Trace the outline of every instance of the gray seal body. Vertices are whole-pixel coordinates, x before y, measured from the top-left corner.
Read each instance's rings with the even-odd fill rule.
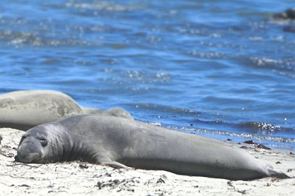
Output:
[[[104,111],[96,109],[84,108],[80,107],[71,97],[63,93],[58,91],[46,90],[24,90],[22,91],[16,91],[0,95],[0,128],[6,127],[15,128],[19,129],[24,130],[31,128],[37,125],[58,120],[67,117],[84,114],[104,114],[124,117],[128,118],[132,118],[130,114],[124,110],[120,108],[114,108]]]
[[[23,91],[17,91],[0,95],[0,127],[8,127],[20,129],[24,130],[43,123],[54,121],[63,117],[69,116],[77,114],[81,114],[82,110],[76,102],[70,97],[62,93],[57,91],[41,90],[25,90]]]
[[[25,133],[20,142],[15,159],[17,161],[28,163],[43,163],[78,160],[117,167],[123,167],[127,166],[135,168],[170,171],[179,174],[194,176],[202,176],[231,179],[236,180],[248,180],[270,176],[285,177],[287,175],[273,171],[269,166],[262,163],[242,150],[228,145],[220,141],[166,129],[125,118],[102,115],[82,115],[68,118],[57,122],[40,125],[29,130]]]

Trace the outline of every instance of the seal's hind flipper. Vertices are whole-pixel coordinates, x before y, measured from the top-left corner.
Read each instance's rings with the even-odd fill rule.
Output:
[[[264,167],[266,167],[266,173],[268,177],[273,177],[281,179],[286,179],[291,178],[291,177],[282,172],[275,171],[271,165],[268,164]]]

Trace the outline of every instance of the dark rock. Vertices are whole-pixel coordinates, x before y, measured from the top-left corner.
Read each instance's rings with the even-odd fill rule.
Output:
[[[261,149],[270,150],[272,149],[262,144],[257,144],[256,147]]]
[[[270,150],[272,149],[262,144],[259,144],[255,142],[252,140],[247,140],[242,143],[248,144],[255,145],[255,147],[261,149]]]
[[[246,194],[246,190],[237,190],[238,193],[242,194]]]
[[[11,158],[15,156],[13,153],[9,153],[8,152],[7,157]]]
[[[84,169],[88,169],[90,167],[86,164],[79,164],[79,168]]]
[[[248,149],[248,147],[246,146],[242,146],[239,148],[244,149]]]
[[[114,188],[123,182],[125,181],[121,181],[117,179],[113,180],[110,180],[106,182],[97,182],[97,185],[96,186],[100,189],[104,188],[105,187],[109,187]]]
[[[29,188],[30,186],[26,184],[22,184],[18,186],[21,187],[25,187]]]
[[[242,143],[249,144],[257,144],[252,140],[247,140]]]
[[[285,20],[294,20],[295,18],[295,8],[290,8],[288,9],[283,12],[275,14],[272,16],[276,19]]]
[[[163,178],[159,178],[156,183],[158,184],[159,183],[165,183],[165,180]]]

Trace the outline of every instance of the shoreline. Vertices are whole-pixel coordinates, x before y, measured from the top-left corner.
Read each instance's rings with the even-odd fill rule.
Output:
[[[138,169],[114,169],[109,167],[76,161],[74,162],[43,164],[26,164],[14,162],[14,157],[18,143],[23,132],[15,129],[5,128],[0,128],[0,135],[3,137],[0,145],[0,189],[3,195],[7,196],[24,194],[29,195],[47,195],[51,194],[58,195],[148,195],[217,195],[221,194],[226,195],[279,195],[290,196],[295,194],[295,153],[287,150],[258,148],[253,144],[236,144],[228,142],[233,145],[237,145],[247,151],[255,157],[266,162],[273,166],[275,170],[283,172],[294,178],[286,179],[266,178],[249,181],[233,181],[224,179],[178,175],[165,171],[144,170]]]

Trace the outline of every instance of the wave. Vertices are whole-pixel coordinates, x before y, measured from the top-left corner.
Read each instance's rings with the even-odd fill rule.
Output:
[[[138,4],[126,4],[120,3],[122,4],[106,1],[93,1],[91,2],[79,1],[72,0],[68,2],[65,5],[66,8],[72,8],[82,10],[102,11],[119,12],[125,12],[134,10],[142,7],[142,5]]]
[[[295,129],[293,128],[282,127],[277,125],[274,125],[270,123],[262,122],[243,122],[238,124],[235,126],[244,131],[246,131],[252,133],[258,133],[266,135],[268,134],[283,133],[291,133],[295,134]]]
[[[63,38],[59,39],[41,36],[39,33],[29,32],[24,32],[8,30],[3,30],[5,31],[0,31],[0,41],[3,42],[8,43],[8,45],[17,46],[19,47],[28,45],[37,47],[46,46],[58,47],[69,46],[83,46],[81,47],[90,46],[94,46],[94,43],[92,42],[81,39],[73,38],[67,38],[63,39]]]

